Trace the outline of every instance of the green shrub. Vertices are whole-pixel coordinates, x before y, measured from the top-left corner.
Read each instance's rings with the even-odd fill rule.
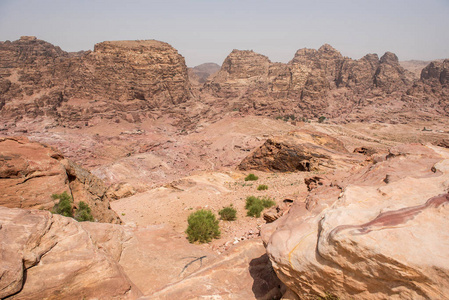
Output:
[[[262,204],[260,202],[249,207],[247,212],[247,216],[259,218],[264,208]]]
[[[254,181],[258,180],[258,176],[255,175],[251,173],[249,175],[245,177],[245,181]]]
[[[270,198],[268,197],[263,197],[261,200],[262,206],[265,208],[269,208],[275,205],[277,203]]]
[[[78,222],[82,222],[87,221],[93,222],[94,220],[93,216],[92,216],[90,207],[84,202],[81,201],[79,204],[79,207],[76,212],[74,217]]]
[[[261,191],[259,190],[267,190],[268,188],[268,186],[263,184],[262,184],[258,186],[257,189],[257,190]]]
[[[216,218],[214,214],[209,210],[203,210],[203,209],[192,213],[188,218],[188,227],[186,231],[190,243],[193,243],[197,241],[200,243],[204,243],[209,242],[214,238],[220,238],[220,232],[218,224],[219,222]]]
[[[249,196],[246,198],[246,202],[245,207],[246,209],[250,209],[248,208],[253,205],[259,200],[260,200],[260,199],[254,196]]]
[[[324,116],[320,116],[322,117],[319,117],[318,121],[319,123],[323,123],[326,119],[326,117]]]
[[[68,217],[73,217],[71,196],[68,195],[66,191],[62,192],[64,193],[58,194],[52,194],[51,197],[55,200],[59,199],[59,201],[53,208],[51,212],[55,214],[59,214]]]
[[[230,206],[226,207],[219,211],[219,214],[222,220],[230,221],[234,221],[236,218],[236,213],[237,211],[232,207],[232,203]]]
[[[248,211],[247,212],[247,216],[256,217],[256,218],[260,217],[261,213],[264,209],[264,208],[268,208],[276,204],[275,203],[274,201],[267,197],[259,198],[254,196],[250,196],[246,198],[246,202],[245,207]]]

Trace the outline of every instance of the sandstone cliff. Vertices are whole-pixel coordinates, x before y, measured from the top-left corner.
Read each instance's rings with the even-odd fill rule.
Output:
[[[432,114],[441,114],[447,100],[447,87],[443,86],[444,92],[440,92],[430,100],[424,95],[409,90],[414,85],[420,85],[422,89],[431,89],[432,85],[428,77],[435,73],[442,74],[442,78],[446,77],[444,70],[444,63],[433,63],[423,70],[424,77],[414,82],[414,75],[402,67],[394,53],[387,52],[380,58],[375,54],[369,54],[358,60],[354,60],[344,56],[331,46],[326,44],[318,49],[299,49],[290,63],[272,63],[267,57],[251,51],[233,50],[225,60],[220,71],[204,85],[204,91],[225,102],[230,109],[246,113],[253,113],[274,116],[284,116],[290,114],[305,118],[316,118],[323,116],[341,121],[360,120],[404,122],[408,119],[419,118],[429,119]],[[428,68],[436,69],[429,73]]]
[[[95,219],[101,222],[120,223],[119,217],[110,209],[109,200],[106,195],[106,187],[99,179],[86,170],[66,159],[59,153],[44,145],[29,141],[25,138],[0,138],[0,205],[11,208],[52,209],[55,203],[51,196],[53,194],[59,194],[65,191],[72,196],[76,207],[81,200],[88,204],[92,210],[92,214]]]
[[[93,52],[68,53],[44,41],[31,37],[23,37],[19,40],[11,42],[0,42],[0,116],[11,119],[29,116],[34,118],[38,116],[50,116],[63,122],[67,120],[84,121],[98,115],[107,117],[116,116],[123,117],[128,112],[137,112],[145,117],[145,112],[156,108],[162,109],[187,101],[190,96],[186,65],[183,57],[167,43],[152,40],[138,41],[115,41],[96,44]]]

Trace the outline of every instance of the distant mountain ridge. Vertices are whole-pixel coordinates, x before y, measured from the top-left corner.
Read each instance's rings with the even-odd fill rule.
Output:
[[[167,43],[152,40],[140,41],[110,41],[96,44],[94,50],[69,53],[51,44],[33,37],[23,37],[19,40],[0,42],[0,118],[12,123],[25,117],[54,119],[58,125],[81,126],[94,117],[106,118],[138,123],[149,117],[155,117],[169,110],[173,116],[181,120],[183,125],[196,123],[200,118],[214,119],[226,113],[263,115],[275,117],[287,115],[302,119],[324,117],[339,122],[366,120],[385,122],[406,122],[410,118],[426,119],[449,114],[449,94],[446,79],[449,60],[433,62],[426,66],[420,78],[403,67],[394,53],[386,52],[380,59],[377,54],[368,54],[357,61],[344,56],[327,43],[318,49],[299,49],[289,63],[272,63],[266,56],[247,50],[233,50],[225,60],[221,67],[214,63],[208,63],[188,69],[182,56]]]

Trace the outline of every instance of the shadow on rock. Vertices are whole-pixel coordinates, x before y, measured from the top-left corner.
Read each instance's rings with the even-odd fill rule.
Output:
[[[267,299],[281,299],[283,293],[284,287],[283,283],[278,279],[269,259],[267,255],[268,254],[264,254],[258,258],[251,260],[249,267],[250,274],[254,281],[252,286],[252,290],[256,299],[262,300]]]

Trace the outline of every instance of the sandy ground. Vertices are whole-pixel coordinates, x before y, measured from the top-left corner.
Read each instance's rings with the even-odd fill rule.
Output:
[[[152,189],[146,192],[112,202],[111,206],[127,225],[141,227],[160,224],[169,224],[175,232],[182,234],[187,228],[187,218],[193,212],[199,209],[209,209],[218,216],[218,211],[227,206],[232,205],[237,211],[237,221],[226,221],[220,220],[221,238],[212,242],[209,246],[219,252],[228,246],[235,244],[239,241],[250,238],[257,238],[260,228],[265,222],[262,217],[256,218],[246,216],[245,202],[247,196],[269,197],[279,204],[286,198],[303,201],[307,193],[307,188],[304,183],[304,178],[317,174],[307,172],[301,173],[273,174],[253,171],[260,178],[255,181],[245,181],[244,178],[248,173],[230,172],[225,173],[209,172],[198,174],[181,179],[163,187]],[[260,191],[256,188],[261,184],[268,185],[268,190]]]
[[[238,218],[235,222],[220,221],[222,237],[209,245],[217,251],[221,251],[238,240],[257,237],[260,226],[264,223],[262,218],[256,219],[248,217],[244,208],[246,196],[269,196],[279,203],[286,197],[295,197],[296,201],[303,201],[306,195],[304,178],[317,174],[305,173],[290,173],[286,174],[255,172],[260,178],[257,182],[245,182],[243,178],[248,174],[235,171],[235,167],[248,155],[269,138],[302,129],[314,130],[326,133],[342,141],[349,152],[360,146],[373,147],[382,151],[401,143],[427,143],[449,138],[449,122],[444,120],[407,124],[351,123],[345,124],[288,122],[255,116],[239,117],[231,114],[216,122],[202,121],[193,129],[186,130],[174,124],[174,120],[168,117],[144,120],[138,124],[101,119],[94,120],[87,126],[78,128],[42,127],[43,122],[17,124],[16,130],[5,134],[24,135],[20,127],[29,128],[26,134],[32,139],[52,145],[68,157],[81,164],[109,184],[124,182],[131,184],[138,191],[136,195],[113,202],[111,206],[126,224],[139,227],[150,225],[167,224],[177,235],[183,235],[186,228],[188,215],[197,209],[206,208],[216,213],[225,206],[232,204],[238,210]],[[258,184],[266,184],[270,188],[266,191],[257,191]]]

